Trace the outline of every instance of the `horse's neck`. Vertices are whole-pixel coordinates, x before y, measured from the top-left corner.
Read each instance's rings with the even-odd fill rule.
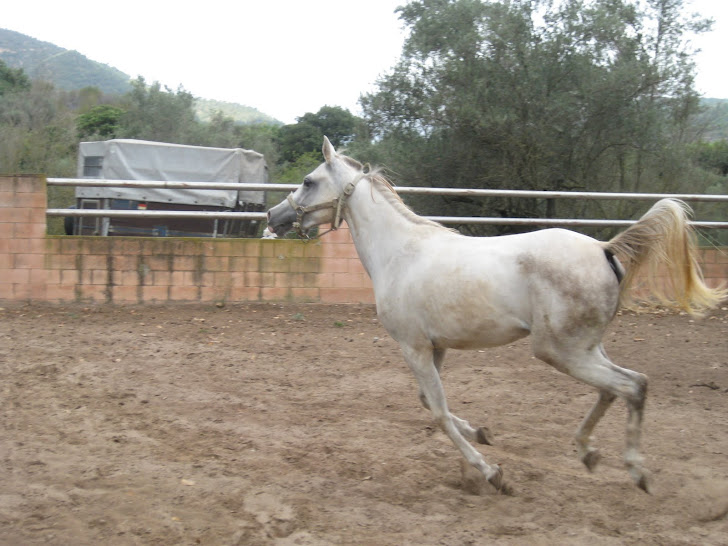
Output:
[[[420,226],[413,223],[384,193],[389,190],[376,187],[368,180],[363,180],[350,198],[346,220],[360,259],[376,286],[377,278],[387,274],[387,265],[392,263],[392,258],[401,254],[403,250],[412,240],[421,236]]]

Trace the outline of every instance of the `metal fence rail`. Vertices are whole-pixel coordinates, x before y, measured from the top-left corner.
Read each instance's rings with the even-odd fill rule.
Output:
[[[674,198],[689,202],[711,202],[728,203],[728,195],[626,193],[505,190],[415,187],[396,187],[398,194],[439,195],[481,197],[504,197],[554,199],[635,200],[654,201],[665,198]],[[58,186],[159,188],[168,189],[233,189],[247,191],[288,192],[296,189],[298,185],[290,184],[213,183],[205,182],[117,180],[65,178],[47,178],[48,185]],[[47,215],[52,217],[159,218],[188,218],[254,220],[265,220],[266,214],[262,212],[182,211],[168,211],[89,209],[47,209]],[[455,217],[442,216],[427,216],[432,220],[444,224],[513,225],[523,225],[557,227],[624,227],[634,224],[637,220],[556,219],[550,218]],[[728,229],[728,221],[692,221],[694,227],[706,229]]]
[[[266,212],[245,212],[223,211],[188,211],[134,210],[99,209],[47,209],[46,216],[61,217],[96,217],[119,218],[179,218],[218,219],[243,220],[266,220]]]

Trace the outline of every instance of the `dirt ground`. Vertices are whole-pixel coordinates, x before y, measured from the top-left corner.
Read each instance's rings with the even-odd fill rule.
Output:
[[[617,401],[594,433],[604,458],[591,475],[577,460],[572,435],[597,396],[593,390],[531,358],[528,340],[488,351],[449,352],[443,376],[452,411],[476,425],[488,425],[496,437],[494,446],[477,446],[489,461],[501,464],[513,495],[475,494],[463,486],[459,455],[418,402],[416,387],[395,343],[380,326],[373,306],[253,305],[158,307],[6,306],[0,313],[0,545],[370,544],[375,545],[469,544],[728,545],[728,308],[703,319],[664,313],[622,313],[612,324],[604,343],[613,361],[650,375],[642,451],[653,476],[652,496],[633,486],[621,460],[627,409]]]

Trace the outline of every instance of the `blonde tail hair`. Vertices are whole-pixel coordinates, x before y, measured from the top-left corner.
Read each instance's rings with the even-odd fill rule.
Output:
[[[711,288],[706,285],[696,258],[697,250],[695,233],[688,220],[692,211],[686,203],[676,199],[661,199],[636,223],[604,244],[606,250],[615,254],[622,259],[626,269],[626,274],[620,286],[620,305],[631,303],[630,288],[639,272],[645,270],[648,291],[664,304],[679,307],[692,314],[698,314],[718,305],[728,294],[724,288]],[[667,286],[673,297],[668,299],[663,291],[657,275],[661,266],[667,271]]]

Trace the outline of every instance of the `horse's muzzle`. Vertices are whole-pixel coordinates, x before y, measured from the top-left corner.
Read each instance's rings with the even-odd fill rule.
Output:
[[[268,210],[267,215],[268,229],[280,237],[284,235],[291,230],[296,219],[296,212],[289,204],[287,200],[285,200]]]

